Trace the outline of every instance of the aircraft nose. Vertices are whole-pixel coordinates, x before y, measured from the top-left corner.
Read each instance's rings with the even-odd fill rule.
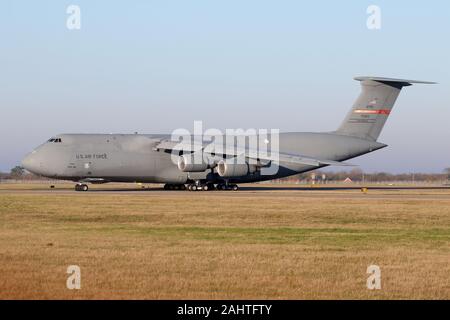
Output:
[[[37,153],[34,150],[33,152],[25,156],[21,163],[22,167],[31,172],[36,173],[37,173],[39,166],[39,164],[35,153]]]

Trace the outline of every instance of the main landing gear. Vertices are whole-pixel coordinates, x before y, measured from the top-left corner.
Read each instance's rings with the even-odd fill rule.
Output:
[[[75,191],[88,191],[89,188],[87,184],[83,184],[79,183],[75,185]]]
[[[164,187],[165,190],[185,190],[186,188],[187,187],[183,184],[165,184]]]
[[[217,187],[218,190],[227,190],[238,191],[239,189],[238,185],[234,184],[228,184],[222,183],[224,184],[218,184]]]
[[[210,183],[206,183],[208,184],[190,184],[187,186],[187,190],[190,191],[211,191],[215,189],[215,188],[214,184]]]
[[[238,191],[239,189],[238,185],[234,184],[218,184],[215,188],[215,185],[211,183],[207,183],[209,184],[190,184],[187,186],[187,190],[190,191],[203,191],[222,190],[227,190]]]

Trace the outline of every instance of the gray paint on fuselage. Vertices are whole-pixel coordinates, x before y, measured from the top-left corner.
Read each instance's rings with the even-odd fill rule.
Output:
[[[109,134],[62,134],[55,137],[61,139],[60,143],[47,142],[40,146],[31,154],[24,159],[23,164],[29,170],[35,173],[57,179],[79,181],[84,179],[101,178],[111,182],[183,183],[188,182],[188,174],[179,170],[176,164],[172,162],[170,153],[155,150],[155,146],[163,139],[169,139],[171,135]],[[387,145],[376,142],[353,137],[329,133],[279,133],[279,152],[306,155],[312,157],[340,161],[349,159],[381,148]],[[278,172],[274,175],[262,175],[258,172],[254,174],[243,177],[229,179],[230,182],[238,183],[270,180],[316,169],[319,167],[289,163],[280,163]]]

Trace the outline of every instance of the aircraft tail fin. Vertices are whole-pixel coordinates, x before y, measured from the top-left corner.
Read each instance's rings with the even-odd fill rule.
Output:
[[[400,92],[403,87],[412,85],[413,83],[432,84],[435,82],[416,81],[412,80],[397,79],[376,77],[356,77],[355,80],[361,81],[362,91],[348,114],[339,128],[336,132],[338,134],[354,136],[370,140],[376,141],[380,134],[389,115]]]

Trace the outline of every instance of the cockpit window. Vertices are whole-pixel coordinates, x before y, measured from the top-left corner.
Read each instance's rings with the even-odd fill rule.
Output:
[[[61,138],[52,138],[47,141],[49,142],[56,143],[60,143],[62,142]]]

